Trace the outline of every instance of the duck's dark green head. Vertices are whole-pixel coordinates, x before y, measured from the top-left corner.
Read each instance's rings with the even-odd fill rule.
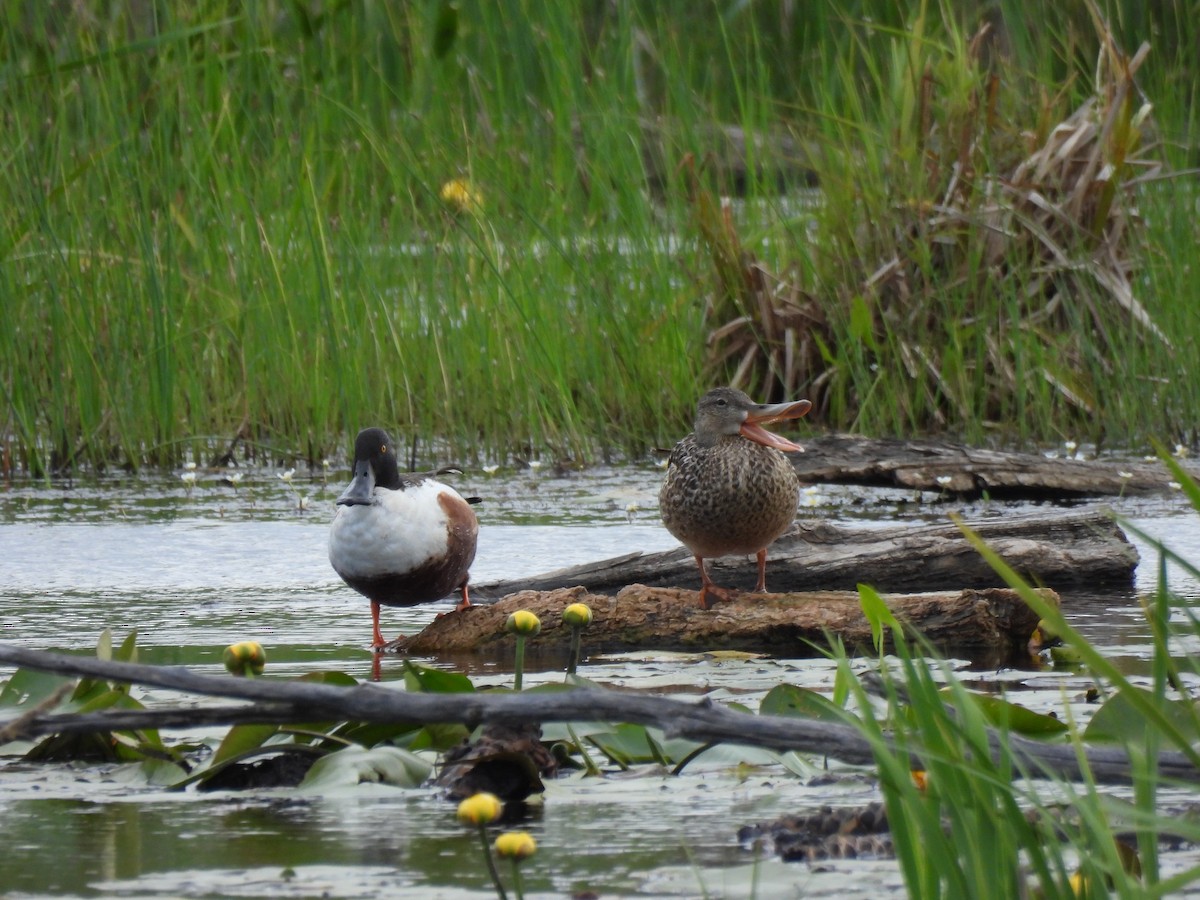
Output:
[[[383,429],[374,427],[361,430],[356,439],[352,482],[337,500],[337,505],[371,505],[374,501],[374,490],[377,486],[395,490],[400,488],[401,482],[396,455],[389,435]]]

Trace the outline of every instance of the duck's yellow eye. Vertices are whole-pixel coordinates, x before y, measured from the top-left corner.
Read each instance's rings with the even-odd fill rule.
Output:
[[[387,447],[386,445],[382,445],[380,449],[380,453],[386,453],[387,451]]]

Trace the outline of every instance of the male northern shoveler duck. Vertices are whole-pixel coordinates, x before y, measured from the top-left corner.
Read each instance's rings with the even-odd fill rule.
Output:
[[[704,558],[756,554],[758,566],[757,591],[765,591],[766,548],[792,524],[798,507],[799,481],[791,462],[779,451],[803,451],[802,447],[766,430],[763,425],[804,416],[813,405],[807,400],[774,404],[756,404],[742,391],[723,386],[707,392],[698,403],[695,430],[675,446],[669,459],[666,478],[659,495],[661,517],[669,532],[694,553],[701,575],[700,606],[710,608],[709,595],[728,600],[732,592],[714,585],[705,568]]]
[[[338,499],[329,539],[329,557],[333,568],[349,586],[370,600],[373,620],[373,648],[378,649],[385,645],[379,626],[380,605],[409,606],[440,600],[456,590],[462,592],[457,611],[469,607],[468,572],[476,554],[478,519],[466,500],[450,487],[436,480],[432,474],[400,473],[390,436],[381,428],[368,428],[357,434],[352,481]]]

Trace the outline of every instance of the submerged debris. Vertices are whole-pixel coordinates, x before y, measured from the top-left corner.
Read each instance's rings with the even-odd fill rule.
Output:
[[[434,783],[446,789],[449,798],[457,800],[482,792],[493,794],[505,802],[520,801],[532,795],[544,792],[543,777],[554,777],[557,773],[557,761],[548,747],[542,743],[540,724],[509,725],[497,724],[486,726],[474,742],[466,740],[446,753],[441,771]]]
[[[762,843],[768,837],[773,843],[775,852],[785,861],[802,861],[813,862],[827,859],[892,858],[894,854],[892,838],[888,829],[886,809],[882,802],[873,802],[861,807],[837,809],[823,805],[816,813],[800,816],[785,816],[775,820],[741,828],[737,838],[744,844]]]

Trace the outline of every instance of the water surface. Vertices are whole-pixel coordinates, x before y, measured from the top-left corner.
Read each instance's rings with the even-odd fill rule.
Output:
[[[366,679],[371,670],[369,609],[329,568],[324,548],[338,482],[273,471],[249,472],[234,486],[224,472],[198,472],[194,483],[172,476],[113,476],[97,482],[11,485],[0,492],[0,638],[38,648],[88,652],[105,626],[119,638],[136,628],[142,660],[220,672],[220,651],[231,641],[254,638],[268,647],[271,675],[283,676],[332,667]],[[366,785],[334,792],[258,791],[249,794],[169,792],[134,782],[117,766],[37,766],[0,758],[0,811],[6,824],[6,853],[0,856],[0,889],[18,897],[490,897],[475,843],[454,819],[453,807],[432,792]],[[520,826],[533,831],[541,850],[526,866],[531,895],[558,896],[589,889],[607,895],[674,896],[765,896],[846,897],[903,894],[893,862],[831,862],[821,869],[757,858],[733,839],[739,826],[826,803],[860,804],[878,796],[872,783],[857,773],[819,783],[795,776],[751,752],[722,750],[673,778],[648,767],[599,779],[570,778],[549,784],[544,807]],[[651,465],[565,475],[527,470],[459,478],[456,487],[484,498],[474,582],[515,578],[572,564],[676,546],[657,520],[656,495],[662,471]],[[702,691],[750,703],[781,682],[828,690],[834,673],[827,661],[720,658],[694,654],[636,653],[589,660],[587,674],[600,681],[689,698]],[[1156,586],[1155,550],[1142,540],[1136,590],[1064,596],[1071,619],[1134,674],[1144,669],[1149,650],[1139,597]],[[939,521],[956,506],[906,492],[824,488],[806,493],[802,513],[860,525]],[[1179,497],[1118,501],[1116,511],[1189,558],[1200,560],[1200,528]],[[1087,685],[1079,675],[1028,668],[972,676],[1019,692],[1033,708],[1056,710]],[[411,633],[454,604],[449,600],[422,608],[384,610],[385,634]],[[508,684],[507,664],[495,661],[471,667],[477,684]],[[1188,597],[1199,594],[1195,580],[1173,567],[1172,585]],[[528,684],[562,679],[560,671],[530,672]],[[1056,507],[1013,507],[1002,512],[1060,514]],[[178,702],[169,692],[149,691],[147,702]],[[400,660],[387,659],[383,678],[399,677]],[[962,509],[967,518],[997,509]]]

